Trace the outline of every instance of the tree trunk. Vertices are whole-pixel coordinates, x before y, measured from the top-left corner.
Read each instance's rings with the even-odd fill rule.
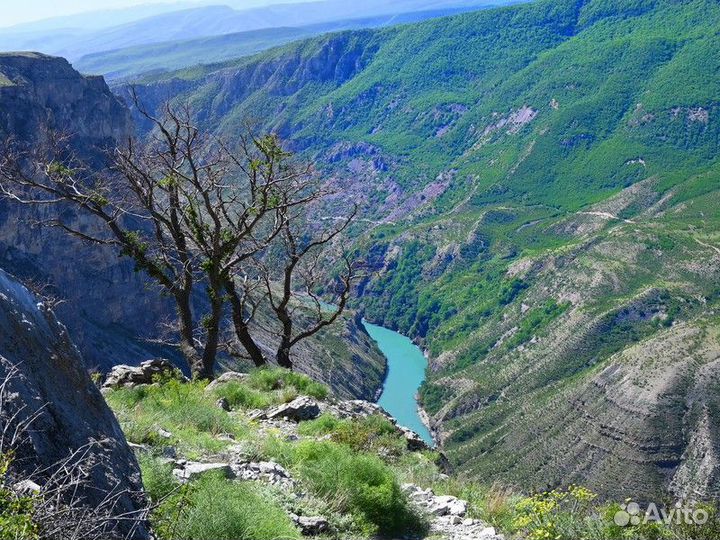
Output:
[[[190,369],[193,378],[203,371],[203,363],[202,358],[194,343],[193,332],[193,320],[188,291],[180,291],[175,294],[176,305],[180,326],[180,349]]]
[[[276,358],[279,365],[292,370],[293,366],[290,356],[290,352],[292,345],[292,320],[284,304],[275,310],[278,318],[282,323],[283,327],[283,331],[281,337],[281,341],[276,354]]]
[[[245,315],[242,304],[239,298],[234,284],[231,277],[226,283],[225,287],[229,295],[232,311],[232,317],[237,338],[248,354],[257,368],[266,365],[267,361],[260,348],[255,341],[250,332],[249,327],[245,319]]]
[[[214,369],[215,361],[217,356],[221,322],[223,311],[222,289],[217,279],[210,277],[211,287],[210,291],[211,299],[211,311],[210,316],[205,323],[205,329],[207,333],[205,346],[202,357],[201,365],[201,369],[197,374],[193,374],[194,378],[209,380],[214,378]]]
[[[278,349],[277,354],[277,361],[280,366],[292,370],[293,366],[290,356],[290,345],[289,340],[283,339]]]

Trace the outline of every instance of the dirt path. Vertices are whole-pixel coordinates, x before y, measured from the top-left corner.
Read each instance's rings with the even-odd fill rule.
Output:
[[[713,250],[719,255],[720,255],[720,249],[716,246],[706,243],[702,241],[695,237],[695,241],[702,246]]]
[[[629,224],[636,224],[636,222],[632,220],[621,218],[615,215],[608,212],[590,211],[582,211],[577,214],[590,215],[601,217],[608,219],[612,219],[622,221]]]

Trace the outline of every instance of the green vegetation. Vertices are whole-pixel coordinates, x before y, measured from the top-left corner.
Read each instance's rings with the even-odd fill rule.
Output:
[[[332,441],[350,447],[353,451],[377,453],[381,450],[386,455],[402,455],[406,446],[405,440],[397,432],[394,426],[384,417],[375,415],[359,420],[341,420],[330,414],[324,414],[315,420],[302,423],[299,430],[302,435],[315,436],[329,435]]]
[[[209,472],[191,484],[178,485],[172,477],[170,469],[146,458],[143,462],[142,472],[146,487],[153,500],[162,501],[152,515],[153,528],[160,538],[183,540],[197,540],[242,539],[254,540],[279,539],[298,539],[300,535],[281,506],[259,486],[248,482],[231,482],[217,473]]]
[[[199,382],[185,383],[175,379],[159,382],[154,385],[118,389],[108,394],[106,399],[118,418],[129,441],[139,444],[147,444],[154,447],[177,445],[179,450],[189,457],[196,457],[206,452],[216,452],[227,446],[227,442],[220,441],[216,436],[225,434],[237,437],[245,433],[247,428],[241,423],[233,420],[215,405],[214,401],[203,393],[205,383]],[[163,437],[161,430],[171,435]]]
[[[428,532],[428,518],[415,509],[401,489],[401,483],[412,482],[439,495],[452,495],[468,501],[468,515],[491,525],[511,539],[600,540],[692,540],[715,537],[720,530],[720,517],[715,506],[703,504],[692,508],[707,511],[708,523],[700,526],[683,523],[642,523],[625,527],[614,524],[614,514],[622,509],[619,503],[603,500],[586,488],[578,486],[526,495],[496,484],[491,486],[459,477],[442,474],[436,464],[439,456],[433,452],[409,452],[400,445],[399,436],[386,419],[378,416],[348,420],[325,414],[314,420],[301,422],[298,427],[299,438],[288,438],[247,421],[242,411],[218,411],[231,422],[243,426],[235,443],[246,449],[253,458],[276,461],[287,469],[297,483],[301,497],[289,497],[287,492],[260,482],[229,480],[217,472],[208,472],[185,484],[179,483],[172,473],[173,465],[152,449],[138,453],[144,485],[154,507],[150,522],[161,540],[234,540],[241,537],[253,540],[300,538],[300,534],[288,517],[289,511],[311,516],[316,512],[328,517],[337,536],[349,538],[423,536]],[[164,395],[178,395],[177,385],[185,385],[184,398],[189,402],[210,404],[214,399],[199,384],[165,380],[149,387]],[[270,380],[266,369],[262,374],[254,372],[246,379],[267,389],[267,404],[278,399],[272,385],[258,382]],[[169,416],[178,419],[190,410],[177,400],[165,401]],[[145,415],[145,402],[154,404],[158,395],[142,393],[135,403],[135,409]],[[187,418],[183,435],[199,429],[193,418]],[[115,390],[108,396],[115,405],[128,399],[112,399],[126,394],[126,390]],[[277,371],[278,380],[297,380],[294,375]],[[27,498],[23,508],[31,509],[33,503]],[[11,519],[22,520],[22,514],[16,511]],[[213,454],[209,452],[202,456],[212,462]],[[180,441],[179,448],[192,447]]]
[[[356,516],[355,526],[365,535],[381,534],[385,536],[420,533],[426,530],[427,526],[422,517],[410,507],[391,468],[378,457],[367,453],[360,453],[345,444],[317,441],[307,441],[291,446],[276,441],[269,453],[285,466],[298,473],[315,495],[331,503],[339,514],[349,512]]]
[[[418,339],[436,360],[420,393],[424,407],[442,423],[449,459],[469,476],[521,485],[529,491],[575,481],[614,497],[662,498],[668,477],[655,462],[644,440],[629,443],[647,453],[630,461],[610,451],[601,465],[577,467],[591,447],[614,447],[613,437],[599,428],[586,435],[587,415],[600,418],[614,402],[606,396],[627,393],[617,374],[624,374],[649,394],[649,421],[633,430],[667,448],[680,449],[687,441],[665,439],[667,419],[679,419],[693,402],[688,393],[706,358],[690,368],[678,362],[682,349],[666,352],[677,341],[694,350],[711,348],[710,339],[687,335],[686,328],[712,327],[707,314],[717,307],[717,254],[720,247],[720,186],[717,58],[720,5],[712,0],[540,0],[526,4],[403,27],[323,36],[222,65],[190,69],[153,80],[146,93],[150,101],[178,78],[184,80],[181,98],[203,113],[200,119],[224,135],[231,135],[246,117],[262,118],[263,127],[285,133],[291,144],[321,164],[328,178],[353,178],[348,194],[364,201],[368,227],[355,226],[356,247],[380,273],[364,283],[358,304],[369,319]],[[636,371],[656,357],[668,379],[684,380],[669,392]],[[224,108],[217,107],[216,95],[224,96]]]
[[[0,453],[0,540],[33,540],[39,538],[39,526],[34,520],[34,502],[32,497],[20,496],[14,492],[6,482],[8,471],[12,461],[12,455],[8,453]]]
[[[161,456],[166,446],[173,446],[185,458],[211,460],[230,444],[239,445],[259,460],[273,459],[287,468],[316,501],[311,508],[330,516],[338,529],[352,534],[393,536],[423,532],[427,527],[426,519],[412,507],[400,488],[402,463],[408,454],[405,440],[385,418],[377,416],[345,421],[327,414],[298,426],[300,441],[284,440],[273,430],[262,429],[245,416],[245,409],[282,403],[302,394],[324,399],[328,396],[327,388],[300,374],[280,369],[253,370],[245,379],[221,384],[210,393],[204,383],[167,378],[150,385],[112,390],[106,397],[116,413],[129,440],[147,445],[139,456],[145,487],[155,507],[151,520],[161,539],[235,539],[296,538],[299,534],[286,515],[297,506],[288,506],[287,498],[280,490],[257,483],[232,481],[208,472],[187,484],[180,484],[172,474],[172,466]],[[215,403],[217,395],[236,400],[233,412],[222,411]],[[434,468],[432,455],[422,459],[424,466]],[[161,428],[171,433],[165,438],[157,432]]]
[[[263,408],[271,405],[289,402],[299,395],[307,395],[320,399],[325,399],[328,394],[328,388],[304,375],[279,368],[270,369],[254,370],[247,379],[241,382],[237,381],[232,381],[222,385],[214,392],[217,397],[226,399],[232,408],[239,407],[247,409],[254,408]]]

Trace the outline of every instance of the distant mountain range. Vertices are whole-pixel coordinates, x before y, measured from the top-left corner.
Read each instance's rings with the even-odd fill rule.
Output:
[[[113,12],[101,12],[33,23],[3,30],[0,34],[0,50],[35,51],[64,57],[73,62],[85,55],[144,45],[211,37],[234,33],[273,28],[300,27],[351,19],[386,18],[385,23],[389,22],[393,16],[422,11],[464,10],[508,3],[508,0],[403,0],[396,2],[374,0],[358,3],[341,0],[324,0],[315,2],[285,3],[250,9],[234,9],[227,5],[209,5],[166,11],[167,7],[153,6],[119,11],[116,24],[110,23]]]
[[[327,33],[354,29],[373,28],[416,22],[478,9],[474,7],[456,7],[385,15],[360,19],[346,19],[297,27],[273,27],[188,40],[173,41],[135,46],[84,55],[73,63],[75,68],[86,74],[102,74],[108,81],[131,80],[139,76],[167,72],[201,64],[214,64],[246,56],[293,41]]]

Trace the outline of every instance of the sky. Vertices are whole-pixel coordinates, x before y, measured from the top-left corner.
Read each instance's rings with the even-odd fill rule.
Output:
[[[0,0],[0,27],[4,27],[61,16],[72,15],[92,11],[124,8],[143,5],[162,4],[176,4],[179,0]],[[193,2],[189,0],[184,4],[193,3],[218,4],[230,4],[237,9],[243,7],[253,7],[267,4],[282,3],[286,0],[216,0],[212,1],[206,0]]]

